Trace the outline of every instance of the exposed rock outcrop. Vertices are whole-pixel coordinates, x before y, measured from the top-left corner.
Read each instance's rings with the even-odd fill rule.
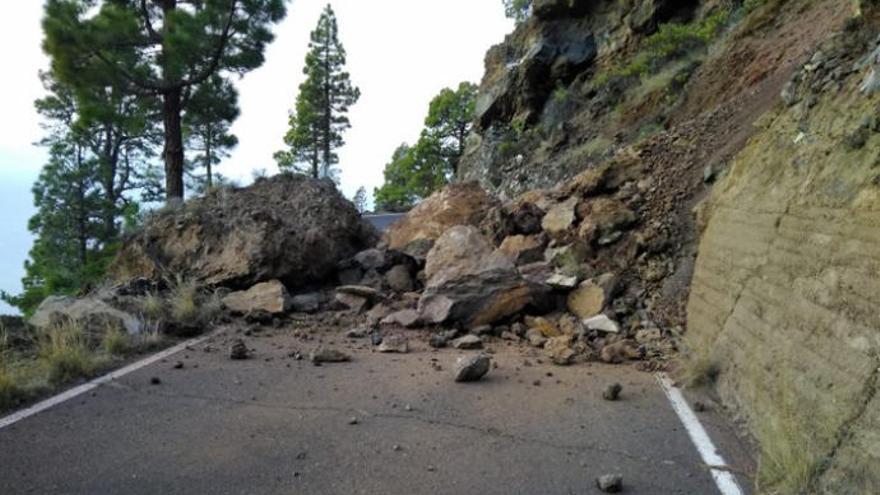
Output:
[[[164,210],[152,216],[141,231],[126,241],[111,270],[119,280],[139,276],[153,279],[182,277],[205,284],[244,288],[263,281],[278,279],[291,289],[322,282],[335,275],[338,262],[374,244],[378,235],[371,226],[362,220],[352,204],[342,196],[331,182],[282,173],[242,189],[220,189],[177,208]]]
[[[511,261],[500,253],[494,251],[476,227],[470,226],[455,226],[446,231],[438,240],[428,255],[425,271],[428,278],[425,291],[419,302],[419,311],[424,321],[432,323],[461,322],[474,326],[490,323],[514,314],[526,307],[532,301],[532,292],[528,284],[520,275]]]
[[[414,258],[424,260],[436,240],[451,227],[458,225],[479,225],[490,209],[498,204],[497,200],[487,193],[482,187],[475,183],[456,183],[448,186],[426,199],[408,213],[405,217],[388,228],[383,236],[390,249],[399,250]]]

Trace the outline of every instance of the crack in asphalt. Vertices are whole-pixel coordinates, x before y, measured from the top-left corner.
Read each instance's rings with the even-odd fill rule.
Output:
[[[153,392],[154,395],[170,399],[186,399],[258,407],[267,409],[278,410],[316,412],[334,412],[342,414],[357,413],[363,416],[383,419],[413,421],[435,426],[440,426],[469,431],[496,438],[501,438],[509,441],[537,445],[557,450],[598,453],[612,455],[645,464],[668,466],[662,461],[652,461],[649,457],[636,455],[628,452],[593,444],[570,444],[558,443],[538,438],[533,438],[506,432],[501,429],[493,427],[483,427],[435,418],[424,417],[417,414],[401,414],[373,412],[358,408],[327,406],[300,406],[260,401],[202,396],[195,394],[169,394]],[[132,391],[139,392],[139,389],[131,388]]]

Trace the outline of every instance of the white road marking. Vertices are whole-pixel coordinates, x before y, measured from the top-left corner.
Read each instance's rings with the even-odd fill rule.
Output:
[[[665,373],[657,374],[657,379],[703,460],[706,465],[723,467],[727,465],[693,411],[687,403],[682,394]],[[715,483],[722,495],[743,495],[743,492],[736,479],[729,471],[710,467],[710,472]]]
[[[210,335],[206,335],[179,344],[146,358],[66,391],[62,393],[44,400],[27,408],[0,419],[0,429],[4,428],[92,390],[102,385],[122,377],[130,373],[159,361],[179,352],[190,346],[196,345],[210,337]]]

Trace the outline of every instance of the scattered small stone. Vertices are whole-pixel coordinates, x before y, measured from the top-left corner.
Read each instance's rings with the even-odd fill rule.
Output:
[[[491,366],[491,360],[489,356],[482,354],[475,356],[465,356],[459,357],[455,364],[454,375],[456,382],[468,382],[477,381],[487,374]]]
[[[533,387],[534,386],[541,386],[541,380],[537,379],[532,382]]]
[[[589,330],[595,330],[607,333],[620,333],[620,328],[618,324],[607,316],[603,314],[599,314],[583,321],[584,326]]]
[[[316,364],[323,363],[331,363],[346,362],[351,360],[350,356],[342,352],[335,349],[324,347],[319,347],[310,353],[309,357],[312,362]]]
[[[352,417],[348,420],[348,424],[351,425],[357,425],[359,422],[357,418],[356,417]]]
[[[605,400],[610,401],[616,401],[618,400],[623,387],[619,383],[615,383],[606,387],[602,395]]]
[[[406,404],[404,409],[409,412],[413,410],[412,406],[408,404]]]
[[[466,335],[453,341],[453,346],[458,349],[466,350],[470,350],[481,349],[483,346],[482,340],[475,335]]]
[[[377,346],[381,344],[383,340],[382,336],[379,334],[372,334],[371,337],[371,342],[373,346]]]
[[[155,377],[155,376],[150,378],[150,384],[153,385],[158,385],[162,383],[161,379],[159,377]]]
[[[378,352],[385,353],[407,353],[409,350],[408,341],[405,337],[398,335],[391,335],[384,338],[382,343],[377,348]]]
[[[698,401],[694,402],[694,410],[697,412],[705,412],[707,409],[707,405],[701,401]]]
[[[397,451],[398,451],[402,450],[401,446],[397,444],[395,444],[392,446],[392,450]]]
[[[357,328],[351,329],[346,332],[345,337],[351,339],[357,339],[364,338],[368,332],[363,328]]]
[[[231,346],[229,354],[230,359],[235,360],[243,360],[249,358],[249,351],[246,345],[242,339],[236,339]]]
[[[434,348],[443,348],[447,346],[447,338],[440,334],[435,334],[430,337],[429,341],[429,345]]]
[[[618,493],[622,491],[623,487],[623,478],[621,474],[606,474],[598,477],[596,480],[597,487],[604,493]]]
[[[177,361],[173,366],[174,369],[181,369],[184,367],[184,363],[181,361]]]

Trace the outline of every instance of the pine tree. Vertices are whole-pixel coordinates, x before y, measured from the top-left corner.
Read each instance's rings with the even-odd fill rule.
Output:
[[[357,190],[352,200],[353,203],[358,212],[363,214],[367,208],[367,196],[366,189],[362,186],[357,189]]]
[[[533,0],[502,0],[504,5],[506,17],[513,19],[518,23],[526,20],[530,14]]]
[[[230,82],[215,74],[196,89],[190,100],[187,112],[184,116],[184,132],[187,148],[192,154],[188,162],[188,171],[194,182],[193,189],[206,192],[214,188],[215,184],[224,180],[215,174],[214,168],[223,158],[228,157],[230,152],[238,143],[238,139],[230,133],[231,124],[239,115],[237,92]],[[195,169],[204,169],[204,175],[195,173]]]
[[[317,27],[312,33],[304,69],[306,79],[300,86],[295,108],[290,118],[290,129],[284,140],[289,149],[275,153],[280,168],[308,172],[314,177],[337,178],[335,167],[338,163],[338,156],[334,151],[344,144],[343,133],[351,126],[347,114],[350,107],[356,103],[360,96],[360,90],[352,85],[349,74],[344,71],[346,52],[338,37],[338,24],[332,7],[328,4],[320,17]]]
[[[473,83],[461,82],[456,90],[445,88],[430,102],[428,115],[425,121],[426,130],[433,138],[438,140],[442,148],[441,153],[448,162],[449,173],[454,176],[458,169],[458,163],[465,150],[466,140],[471,131],[475,113],[477,87]]]
[[[472,129],[477,87],[464,81],[456,90],[445,88],[430,102],[428,115],[425,120],[425,126],[416,145],[410,146],[405,143],[396,149],[390,162],[385,167],[383,185],[375,190],[374,197],[378,209],[393,211],[405,210],[445,185],[457,174],[459,162],[464,152],[467,137]]]
[[[269,26],[282,19],[286,12],[285,0],[46,0],[43,26],[45,37],[43,48],[51,57],[53,71],[59,79],[80,88],[126,87],[127,93],[161,99],[160,112],[164,133],[165,194],[169,201],[182,200],[184,195],[184,172],[185,168],[182,117],[188,103],[188,95],[213,75],[242,74],[262,64],[264,47],[274,38]]]

